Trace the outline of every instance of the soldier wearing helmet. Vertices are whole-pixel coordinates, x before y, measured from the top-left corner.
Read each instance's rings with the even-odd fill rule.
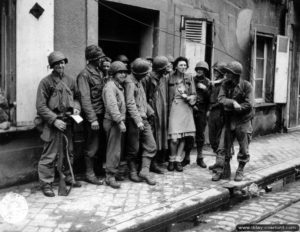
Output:
[[[106,184],[114,188],[120,188],[120,183],[116,181],[116,177],[120,160],[121,151],[122,145],[121,143],[123,134],[126,132],[125,120],[126,108],[123,84],[127,75],[128,71],[126,65],[120,61],[114,61],[111,65],[109,70],[109,74],[111,78],[104,87],[103,92],[103,99],[105,107],[105,114],[103,124],[104,129],[106,133],[107,142],[106,157]]]
[[[251,139],[251,135],[253,130],[251,121],[253,117],[253,90],[251,85],[247,80],[240,79],[243,69],[242,65],[236,61],[231,61],[225,68],[225,75],[226,79],[222,84],[218,97],[218,101],[224,106],[224,114],[225,124],[222,130],[217,156],[215,172],[212,178],[213,181],[217,181],[223,178],[230,178],[230,170],[231,148],[235,138],[237,139],[240,148],[237,157],[239,164],[238,168],[237,168],[234,180],[239,181],[243,180],[243,173],[245,165],[249,160],[250,157],[249,152],[249,144]]]
[[[79,114],[81,109],[79,102],[79,93],[75,81],[64,73],[64,68],[68,60],[62,52],[54,51],[48,56],[48,60],[50,68],[53,69],[52,73],[47,76],[40,81],[37,92],[36,105],[37,113],[42,119],[44,123],[43,126],[43,131],[41,137],[44,142],[44,148],[38,164],[38,174],[43,194],[48,197],[54,197],[55,195],[52,188],[52,183],[54,182],[55,174],[55,162],[62,142],[60,139],[63,137],[58,135],[63,132],[68,140],[68,152],[72,159],[73,148],[72,143],[72,125],[70,121],[66,119],[69,114]],[[66,177],[66,184],[73,184],[76,188],[81,186],[79,182],[74,182],[69,173],[65,173]]]
[[[105,55],[100,47],[96,45],[91,45],[86,47],[85,52],[87,63],[86,67],[77,75],[77,82],[80,93],[83,116],[85,120],[84,124],[86,132],[86,138],[84,150],[86,169],[85,177],[87,182],[97,185],[103,184],[103,181],[97,178],[94,171],[96,153],[98,156],[98,160],[102,160],[105,154],[105,133],[103,129],[104,107],[102,96],[102,92],[105,82],[103,73],[100,69],[100,65],[105,56]],[[101,162],[96,167],[101,170],[102,166]]]
[[[156,183],[149,172],[151,161],[155,155],[157,150],[155,140],[148,119],[154,112],[147,102],[146,95],[142,83],[142,79],[146,77],[150,69],[149,61],[137,57],[132,63],[131,68],[132,73],[128,75],[125,81],[125,96],[127,108],[127,138],[126,142],[127,148],[127,156],[130,173],[129,177],[132,182],[140,182],[144,180],[150,185],[155,185]],[[141,169],[138,175],[138,156],[140,150],[138,146],[141,144],[142,160]]]
[[[197,99],[196,103],[194,107],[194,117],[196,128],[196,135],[195,140],[196,138],[197,152],[197,165],[203,168],[207,167],[204,161],[202,152],[205,140],[204,134],[207,122],[207,113],[209,105],[210,89],[210,85],[211,85],[210,81],[207,77],[209,73],[209,67],[206,61],[199,61],[195,67],[196,74],[194,77],[195,86],[196,86]],[[190,163],[189,156],[193,143],[188,142],[191,140],[188,140],[186,150],[186,156],[184,162],[183,160],[183,165]]]
[[[208,120],[209,138],[210,144],[214,152],[217,153],[218,146],[223,125],[223,106],[218,101],[218,96],[223,80],[224,82],[225,69],[226,63],[222,62],[216,62],[213,66],[213,70],[214,80],[212,83],[210,93],[210,102],[208,114],[209,115]],[[214,169],[214,165],[213,165],[209,167],[210,170]]]
[[[156,56],[153,60],[152,73],[151,71],[150,75],[143,79],[143,83],[146,94],[147,100],[150,105],[154,111],[154,118],[149,119],[152,126],[153,131],[157,146],[157,155],[153,158],[150,169],[153,172],[160,174],[164,173],[163,169],[161,165],[164,161],[164,157],[165,153],[168,148],[168,139],[167,116],[168,112],[167,103],[167,97],[168,79],[169,73],[168,68],[169,62],[166,56]]]
[[[173,56],[169,54],[168,56],[167,54],[167,58],[169,62],[169,64],[167,68],[167,70],[171,73],[173,71],[174,61],[174,57]]]

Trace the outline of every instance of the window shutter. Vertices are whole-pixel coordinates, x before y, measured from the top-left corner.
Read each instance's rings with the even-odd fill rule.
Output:
[[[274,91],[274,102],[277,103],[287,103],[287,99],[288,77],[288,71],[289,49],[289,38],[285,36],[278,35],[277,38],[276,59],[275,66],[275,70]]]
[[[205,21],[195,20],[186,20],[185,23],[186,35],[186,39],[189,40],[191,41],[189,42],[204,43],[206,42],[205,39],[204,35],[203,30],[205,30],[203,27],[204,23],[206,23]]]
[[[206,25],[207,25],[206,21],[197,19],[185,19],[185,32],[184,30],[185,40],[184,54],[189,60],[189,72],[193,72],[195,66],[198,61],[203,60],[205,59],[205,55],[206,35]]]
[[[251,57],[252,55],[251,60],[251,78],[250,82],[251,82],[253,86],[253,90],[254,89],[256,73],[256,55],[257,39],[257,32],[255,27],[253,35],[253,43]]]

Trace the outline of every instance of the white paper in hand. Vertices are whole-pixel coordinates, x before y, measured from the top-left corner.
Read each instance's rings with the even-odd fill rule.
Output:
[[[83,118],[79,115],[72,115],[69,117],[72,117],[77,124],[78,124],[83,121]]]

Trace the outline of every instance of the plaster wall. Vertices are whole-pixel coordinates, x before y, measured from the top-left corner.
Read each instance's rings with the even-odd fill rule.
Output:
[[[54,0],[18,0],[17,5],[16,36],[17,40],[16,47],[16,55],[17,53],[16,62],[16,94],[17,124],[18,126],[31,124],[36,115],[35,102],[37,88],[40,80],[47,75],[51,71],[47,68],[48,64],[47,57],[53,50],[54,32]],[[44,12],[38,19],[28,12],[37,3],[44,8]]]

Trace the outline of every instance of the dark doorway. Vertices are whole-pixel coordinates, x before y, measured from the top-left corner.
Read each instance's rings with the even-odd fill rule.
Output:
[[[157,27],[159,15],[158,11],[116,3],[106,2],[99,5],[99,45],[104,50],[105,54],[114,60],[118,54],[125,54],[131,61],[137,57],[154,56],[156,52],[156,42],[158,35],[153,27]]]

